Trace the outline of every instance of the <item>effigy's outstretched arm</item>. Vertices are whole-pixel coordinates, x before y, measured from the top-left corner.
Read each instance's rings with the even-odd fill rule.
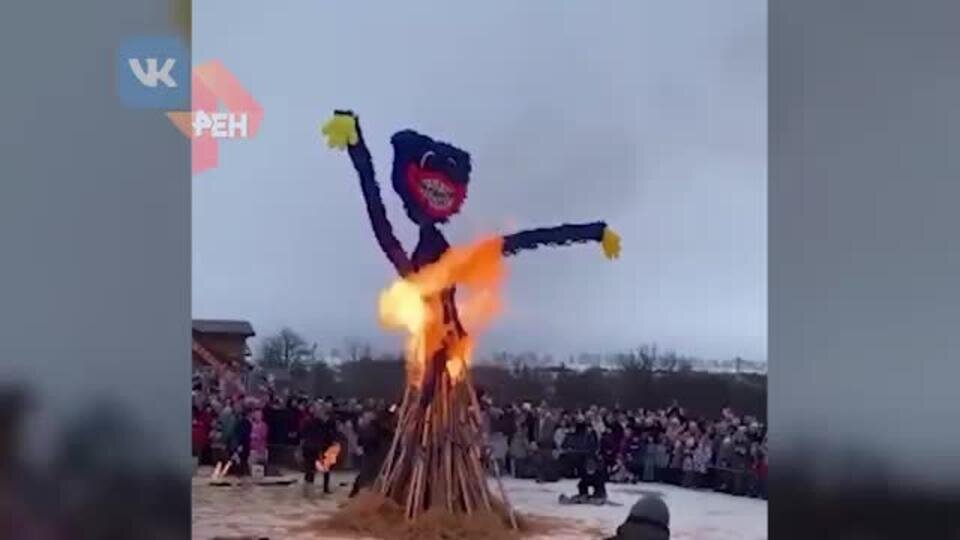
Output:
[[[362,192],[371,224],[376,238],[382,250],[401,276],[407,276],[413,272],[413,265],[393,231],[380,195],[380,189],[375,177],[375,173],[370,153],[364,141],[357,116],[350,111],[335,111],[333,118],[324,125],[322,131],[328,137],[328,146],[341,149],[346,148],[359,178]]]
[[[524,250],[533,250],[543,246],[562,246],[576,243],[595,242],[601,243],[605,255],[611,259],[619,257],[620,247],[620,237],[602,221],[585,224],[566,224],[554,227],[527,230],[504,236],[502,252],[507,256],[512,256]]]

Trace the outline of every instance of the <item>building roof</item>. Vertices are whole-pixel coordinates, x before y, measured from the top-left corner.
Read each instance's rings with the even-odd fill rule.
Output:
[[[226,334],[239,335],[245,337],[251,337],[256,335],[249,321],[235,320],[194,319],[192,323],[193,330],[197,332],[211,334]]]

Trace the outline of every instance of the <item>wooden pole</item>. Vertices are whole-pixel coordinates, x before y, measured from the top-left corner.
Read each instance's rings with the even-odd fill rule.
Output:
[[[388,452],[379,472],[375,483],[375,487],[379,486],[382,495],[386,493],[385,489],[386,479],[390,477],[390,470],[393,464],[393,460],[397,446],[402,434],[407,413],[407,408],[412,389],[408,384],[405,390],[403,398],[399,409],[397,412],[397,421],[393,438],[389,452]]]
[[[457,406],[457,402],[451,398],[450,380],[448,384],[444,387],[447,401],[449,406],[444,419],[444,430],[443,453],[441,465],[444,471],[444,482],[446,490],[446,503],[448,511],[454,512],[454,495],[455,489],[453,475],[452,457],[453,447],[453,432],[455,424],[452,420],[455,416]]]
[[[484,448],[487,448],[486,434],[483,430],[483,425],[478,401],[473,387],[469,378],[469,374],[465,373],[464,383],[468,391],[473,411],[473,417],[477,427]],[[498,465],[495,459],[490,459],[495,477],[500,493],[503,502],[507,510],[511,524],[514,530],[519,529],[518,524],[514,509],[510,502],[503,484]]]

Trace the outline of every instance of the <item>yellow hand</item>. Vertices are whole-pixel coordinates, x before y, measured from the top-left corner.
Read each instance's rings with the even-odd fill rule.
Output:
[[[619,235],[613,231],[610,227],[606,227],[603,234],[602,241],[602,246],[604,254],[608,259],[614,259],[620,256],[621,243]]]
[[[322,134],[326,136],[328,147],[344,150],[349,145],[353,145],[357,143],[359,139],[356,118],[348,114],[335,114],[332,118],[323,125],[321,129]]]

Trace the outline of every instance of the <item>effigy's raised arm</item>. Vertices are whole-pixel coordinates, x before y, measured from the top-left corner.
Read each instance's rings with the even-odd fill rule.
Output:
[[[609,259],[618,258],[620,250],[620,238],[604,221],[584,224],[564,224],[559,226],[526,230],[504,236],[502,252],[507,256],[511,256],[525,250],[533,250],[543,246],[563,246],[577,243],[596,242],[601,244],[605,254]]]
[[[359,177],[361,189],[371,224],[379,246],[400,275],[404,277],[413,272],[413,265],[394,233],[383,204],[370,153],[364,141],[357,116],[350,111],[336,111],[333,117],[323,126],[322,131],[326,137],[331,148],[346,149],[353,165]]]

